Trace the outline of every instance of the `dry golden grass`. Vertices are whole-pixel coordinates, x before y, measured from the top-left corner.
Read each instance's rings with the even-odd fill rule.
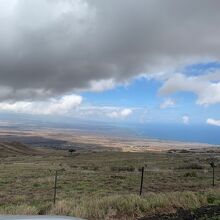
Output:
[[[220,188],[214,190],[210,190],[206,192],[192,192],[188,191],[182,192],[160,193],[149,193],[142,197],[133,194],[129,195],[113,195],[101,197],[95,197],[87,198],[85,197],[77,199],[70,199],[58,201],[55,206],[46,204],[45,207],[23,205],[25,204],[3,207],[0,208],[0,214],[22,214],[29,215],[42,214],[42,210],[44,210],[43,214],[54,215],[62,215],[75,216],[84,218],[89,219],[101,219],[105,220],[116,219],[121,219],[133,220],[139,217],[149,215],[156,213],[161,213],[174,212],[178,208],[190,209],[194,209],[210,203],[210,202],[219,204],[220,200]]]

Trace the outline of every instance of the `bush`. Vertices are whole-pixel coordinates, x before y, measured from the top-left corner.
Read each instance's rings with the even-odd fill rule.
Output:
[[[201,165],[197,163],[188,163],[190,164],[186,164],[184,165],[179,167],[178,169],[201,169],[205,168]]]
[[[111,171],[118,172],[134,172],[135,171],[135,167],[131,166],[128,166],[124,167],[111,167]]]
[[[220,205],[220,195],[219,194],[211,193],[207,196],[207,202],[210,204]]]
[[[180,153],[190,153],[190,151],[188,150],[183,149],[178,152]]]
[[[40,184],[39,183],[35,183],[34,182],[33,187],[38,188],[36,187],[40,187]]]
[[[216,199],[214,196],[211,195],[207,197],[207,201],[208,203],[213,204]]]
[[[194,171],[192,172],[186,172],[184,175],[184,177],[197,177],[198,176],[196,172]]]

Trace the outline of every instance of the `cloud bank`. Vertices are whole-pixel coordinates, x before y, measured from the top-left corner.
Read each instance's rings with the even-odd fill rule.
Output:
[[[0,1],[0,100],[10,100],[21,101],[42,100],[72,92],[84,90],[101,91],[105,89],[113,88],[115,84],[123,82],[141,73],[163,71],[195,60],[206,59],[220,59],[219,42],[220,31],[219,26],[220,15],[219,11],[220,1],[216,0],[209,1],[205,0],[183,1],[169,0],[163,1],[155,0],[141,1],[127,0],[113,0],[109,1],[97,0],[39,0],[35,1],[17,0]],[[198,99],[198,104],[213,103],[217,101],[219,97],[212,101],[203,94]],[[219,85],[209,84],[209,91],[219,91]],[[182,80],[180,76],[176,76],[178,80]],[[196,93],[201,89],[196,87]]]
[[[215,72],[217,73],[205,74],[207,75],[193,76],[187,76],[183,74],[177,73],[173,75],[166,80],[165,81],[162,87],[160,88],[159,93],[163,95],[166,95],[178,92],[192,92],[196,94],[198,98],[197,99],[196,103],[200,105],[208,105],[213,104],[220,103],[220,72]]]
[[[47,101],[41,101],[37,102],[37,101],[33,102],[27,101],[19,101],[11,103],[7,102],[1,102],[0,105],[0,111],[4,111],[18,113],[38,114],[45,115],[54,115],[58,114],[63,115],[68,113],[72,111],[77,107],[79,107],[82,102],[82,97],[77,95],[70,95],[68,96],[63,96],[62,98],[56,99],[51,99]]]
[[[115,110],[109,113],[107,113],[107,116],[111,118],[119,118],[123,119],[127,117],[132,114],[133,110],[132,112],[132,109],[124,108],[126,109],[116,110]]]
[[[220,126],[220,120],[216,120],[211,118],[208,118],[206,122],[207,122],[207,124],[216,126]]]

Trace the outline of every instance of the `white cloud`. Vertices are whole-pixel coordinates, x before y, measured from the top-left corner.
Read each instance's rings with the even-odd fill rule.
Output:
[[[38,114],[48,115],[53,114],[65,114],[69,112],[80,105],[82,102],[82,97],[78,95],[68,95],[62,97],[58,99],[52,98],[54,99],[50,99],[47,101],[32,101],[34,102],[28,101],[20,101],[11,103],[9,102],[1,102],[0,105],[0,110],[3,111],[7,111],[19,113]]]
[[[126,117],[130,115],[132,112],[132,110],[130,109],[123,109],[120,113],[122,117]]]
[[[170,108],[175,106],[175,100],[174,100],[170,98],[167,99],[163,101],[165,102],[161,103],[160,108],[163,109]]]
[[[183,123],[185,124],[189,124],[190,120],[190,117],[186,115],[185,114],[182,118]]]
[[[108,90],[114,88],[116,83],[115,82],[113,79],[108,79],[106,80],[94,80],[90,81],[89,85],[90,83],[89,89],[90,91],[99,92],[106,90]]]
[[[211,118],[208,118],[206,122],[207,124],[216,126],[220,126],[220,120],[216,120]]]
[[[113,118],[125,118],[132,114],[133,111],[131,109],[125,108],[126,109],[116,110],[106,114],[108,115],[106,116]]]
[[[220,103],[220,79],[219,73],[207,74],[208,75],[198,76],[184,76],[186,75],[179,73],[177,73],[172,76],[168,78],[160,89],[159,92],[161,94],[166,95],[178,92],[192,92],[196,94],[198,98],[197,99],[196,103],[200,105],[208,105],[213,104]]]

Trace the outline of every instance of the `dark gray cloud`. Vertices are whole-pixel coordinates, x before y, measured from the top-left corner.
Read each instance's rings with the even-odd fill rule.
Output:
[[[190,1],[166,0],[162,1],[156,0],[84,0],[39,0],[35,1],[17,0],[9,0],[0,2],[0,100],[13,99],[19,100],[26,99],[40,99],[75,91],[90,88],[92,81],[111,80],[115,82],[122,82],[143,72],[162,71],[198,59],[220,59],[220,54],[220,31],[219,27],[220,15],[219,11],[220,1],[216,0],[196,0]]]

